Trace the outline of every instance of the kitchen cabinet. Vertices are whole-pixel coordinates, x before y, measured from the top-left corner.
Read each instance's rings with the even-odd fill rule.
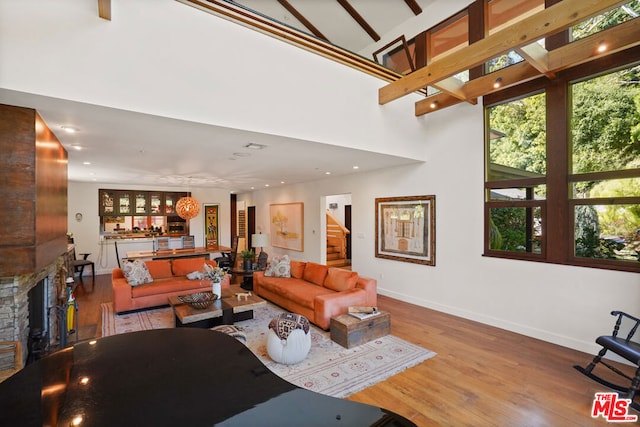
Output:
[[[133,209],[132,204],[132,193],[129,191],[116,191],[116,207],[118,216],[123,216],[132,215]]]
[[[99,216],[176,216],[175,205],[180,198],[188,195],[188,192],[170,192],[156,191],[99,189]]]
[[[99,215],[102,216],[113,215],[117,215],[116,208],[115,209],[116,191],[114,190],[107,190],[99,189]]]
[[[163,195],[165,196],[164,201],[164,211],[165,215],[176,215],[176,205],[178,200],[183,197],[187,196],[187,192],[167,192]]]
[[[149,203],[150,215],[164,215],[164,192],[149,192]]]
[[[137,216],[145,215],[149,215],[150,211],[150,203],[149,192],[143,191],[133,191],[134,207],[134,214]]]

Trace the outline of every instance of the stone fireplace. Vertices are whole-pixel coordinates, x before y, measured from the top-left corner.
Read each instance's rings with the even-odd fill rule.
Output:
[[[45,343],[49,350],[55,349],[59,346],[61,328],[66,333],[63,325],[59,325],[56,313],[52,308],[59,303],[59,296],[64,287],[64,282],[67,276],[67,255],[62,255],[52,263],[35,273],[0,278],[0,341],[21,341],[23,350],[23,362],[27,361],[31,347],[29,338],[34,326],[30,324],[29,312],[30,300],[29,292],[41,283],[44,287],[44,292],[37,297],[45,300],[37,301],[35,305],[43,308],[41,324],[34,327],[43,327],[43,335],[47,338]]]

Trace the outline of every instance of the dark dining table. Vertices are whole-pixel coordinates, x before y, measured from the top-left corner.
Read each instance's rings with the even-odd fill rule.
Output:
[[[122,334],[79,343],[36,361],[0,384],[0,426],[7,426],[317,426],[416,426],[411,421],[391,411],[378,407],[319,394],[293,385],[271,372],[244,344],[221,332],[194,328],[152,330]]]

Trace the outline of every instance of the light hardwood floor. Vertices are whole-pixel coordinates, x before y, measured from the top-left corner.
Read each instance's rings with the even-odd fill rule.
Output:
[[[573,370],[573,364],[585,365],[591,359],[591,355],[400,301],[379,295],[378,308],[391,312],[392,334],[436,352],[436,356],[385,381],[352,395],[347,399],[384,407],[401,414],[421,426],[600,426],[608,424],[603,418],[592,419],[590,413],[595,391],[610,391]],[[112,300],[109,275],[98,275],[93,290],[90,278],[75,290],[79,308],[79,338],[84,339],[99,337],[101,329],[100,303]]]

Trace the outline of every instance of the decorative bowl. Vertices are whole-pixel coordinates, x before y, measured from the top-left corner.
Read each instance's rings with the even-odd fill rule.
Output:
[[[177,297],[182,302],[187,304],[197,309],[204,309],[209,307],[219,296],[209,291],[207,291]]]

